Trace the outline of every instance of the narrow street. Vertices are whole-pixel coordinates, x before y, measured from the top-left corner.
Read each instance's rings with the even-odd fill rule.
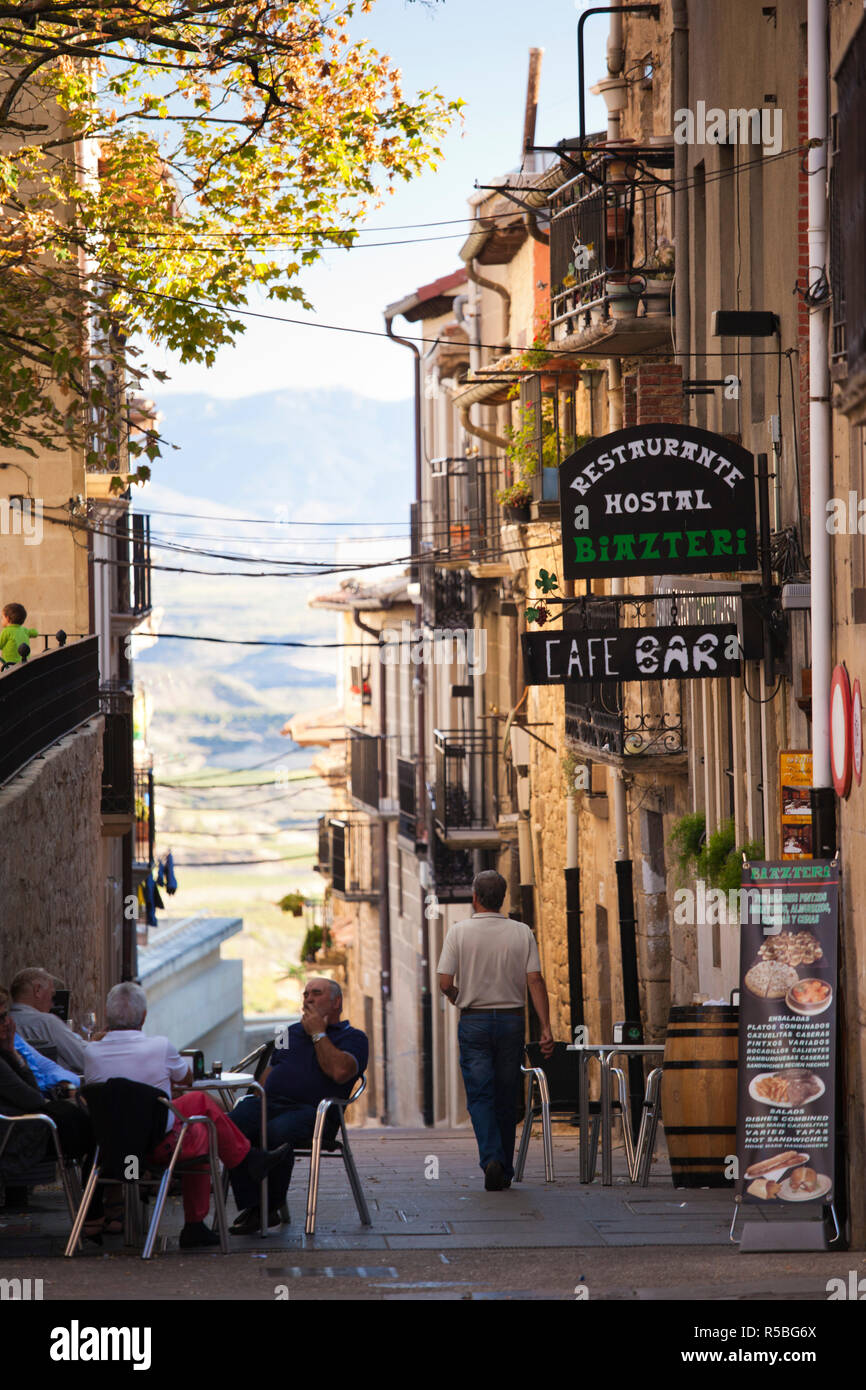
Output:
[[[320,1300],[396,1300],[715,1301],[827,1301],[827,1279],[866,1273],[864,1254],[827,1254],[817,1267],[810,1254],[740,1254],[728,1237],[733,1204],[727,1192],[674,1190],[665,1164],[657,1165],[647,1190],[627,1185],[621,1153],[615,1155],[613,1188],[577,1183],[577,1136],[561,1127],[555,1139],[556,1183],[544,1184],[540,1142],[534,1139],[525,1181],[500,1194],[484,1192],[471,1136],[466,1131],[357,1130],[351,1139],[374,1223],[368,1232],[361,1227],[339,1162],[324,1164],[317,1234],[309,1240],[302,1233],[306,1163],[301,1163],[290,1197],[292,1224],[267,1237],[232,1238],[229,1258],[217,1253],[182,1255],[176,1248],[181,1206],[175,1199],[162,1225],[170,1248],[146,1265],[134,1251],[124,1251],[119,1238],[70,1262],[57,1258],[68,1228],[58,1194],[39,1194],[25,1228],[0,1230],[0,1258],[15,1251],[14,1272],[19,1278],[43,1279],[45,1300]]]

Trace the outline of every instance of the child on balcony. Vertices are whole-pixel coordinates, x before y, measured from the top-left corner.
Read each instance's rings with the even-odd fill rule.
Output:
[[[0,624],[0,665],[5,666],[18,663],[22,658],[18,651],[22,645],[27,646],[29,639],[39,635],[37,629],[23,626],[28,615],[24,606],[18,603],[7,603],[2,610],[2,624]],[[25,655],[29,654],[29,647]]]

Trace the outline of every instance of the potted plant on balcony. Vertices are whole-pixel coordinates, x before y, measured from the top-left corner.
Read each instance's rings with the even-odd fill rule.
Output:
[[[646,269],[644,295],[647,317],[661,317],[668,316],[670,312],[671,286],[675,269],[675,248],[667,238],[661,237],[657,243],[653,255],[653,264]]]
[[[605,283],[605,295],[608,302],[610,317],[615,320],[631,318],[636,316],[639,291],[638,286],[632,287],[633,278],[623,271],[607,275]]]
[[[497,493],[497,500],[505,510],[509,523],[529,522],[530,517],[530,506],[532,499],[532,490],[530,484],[521,478],[511,484]]]
[[[290,913],[297,918],[303,914],[304,904],[304,898],[302,894],[298,892],[290,892],[283,897],[279,902],[279,906],[283,912]]]

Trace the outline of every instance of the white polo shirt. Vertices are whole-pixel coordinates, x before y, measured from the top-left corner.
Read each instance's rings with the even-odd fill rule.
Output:
[[[101,1040],[90,1043],[86,1050],[84,1074],[84,1084],[105,1082],[113,1078],[122,1078],[156,1087],[171,1099],[171,1082],[181,1082],[190,1070],[190,1060],[181,1057],[172,1043],[165,1036],[147,1036],[139,1030],[111,1030]],[[167,1130],[174,1125],[174,1116],[169,1112],[167,1119]]]

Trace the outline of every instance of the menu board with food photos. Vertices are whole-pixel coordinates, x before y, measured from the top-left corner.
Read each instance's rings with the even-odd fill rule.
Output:
[[[779,798],[781,829],[781,857],[786,860],[812,857],[812,835],[810,789],[812,780],[812,755],[811,751],[784,750],[779,753],[780,764],[779,781]]]
[[[737,1144],[738,1171],[737,1192],[742,1198],[780,1207],[790,1203],[830,1202],[833,1196],[839,864],[825,860],[752,861],[743,867],[742,885]]]

